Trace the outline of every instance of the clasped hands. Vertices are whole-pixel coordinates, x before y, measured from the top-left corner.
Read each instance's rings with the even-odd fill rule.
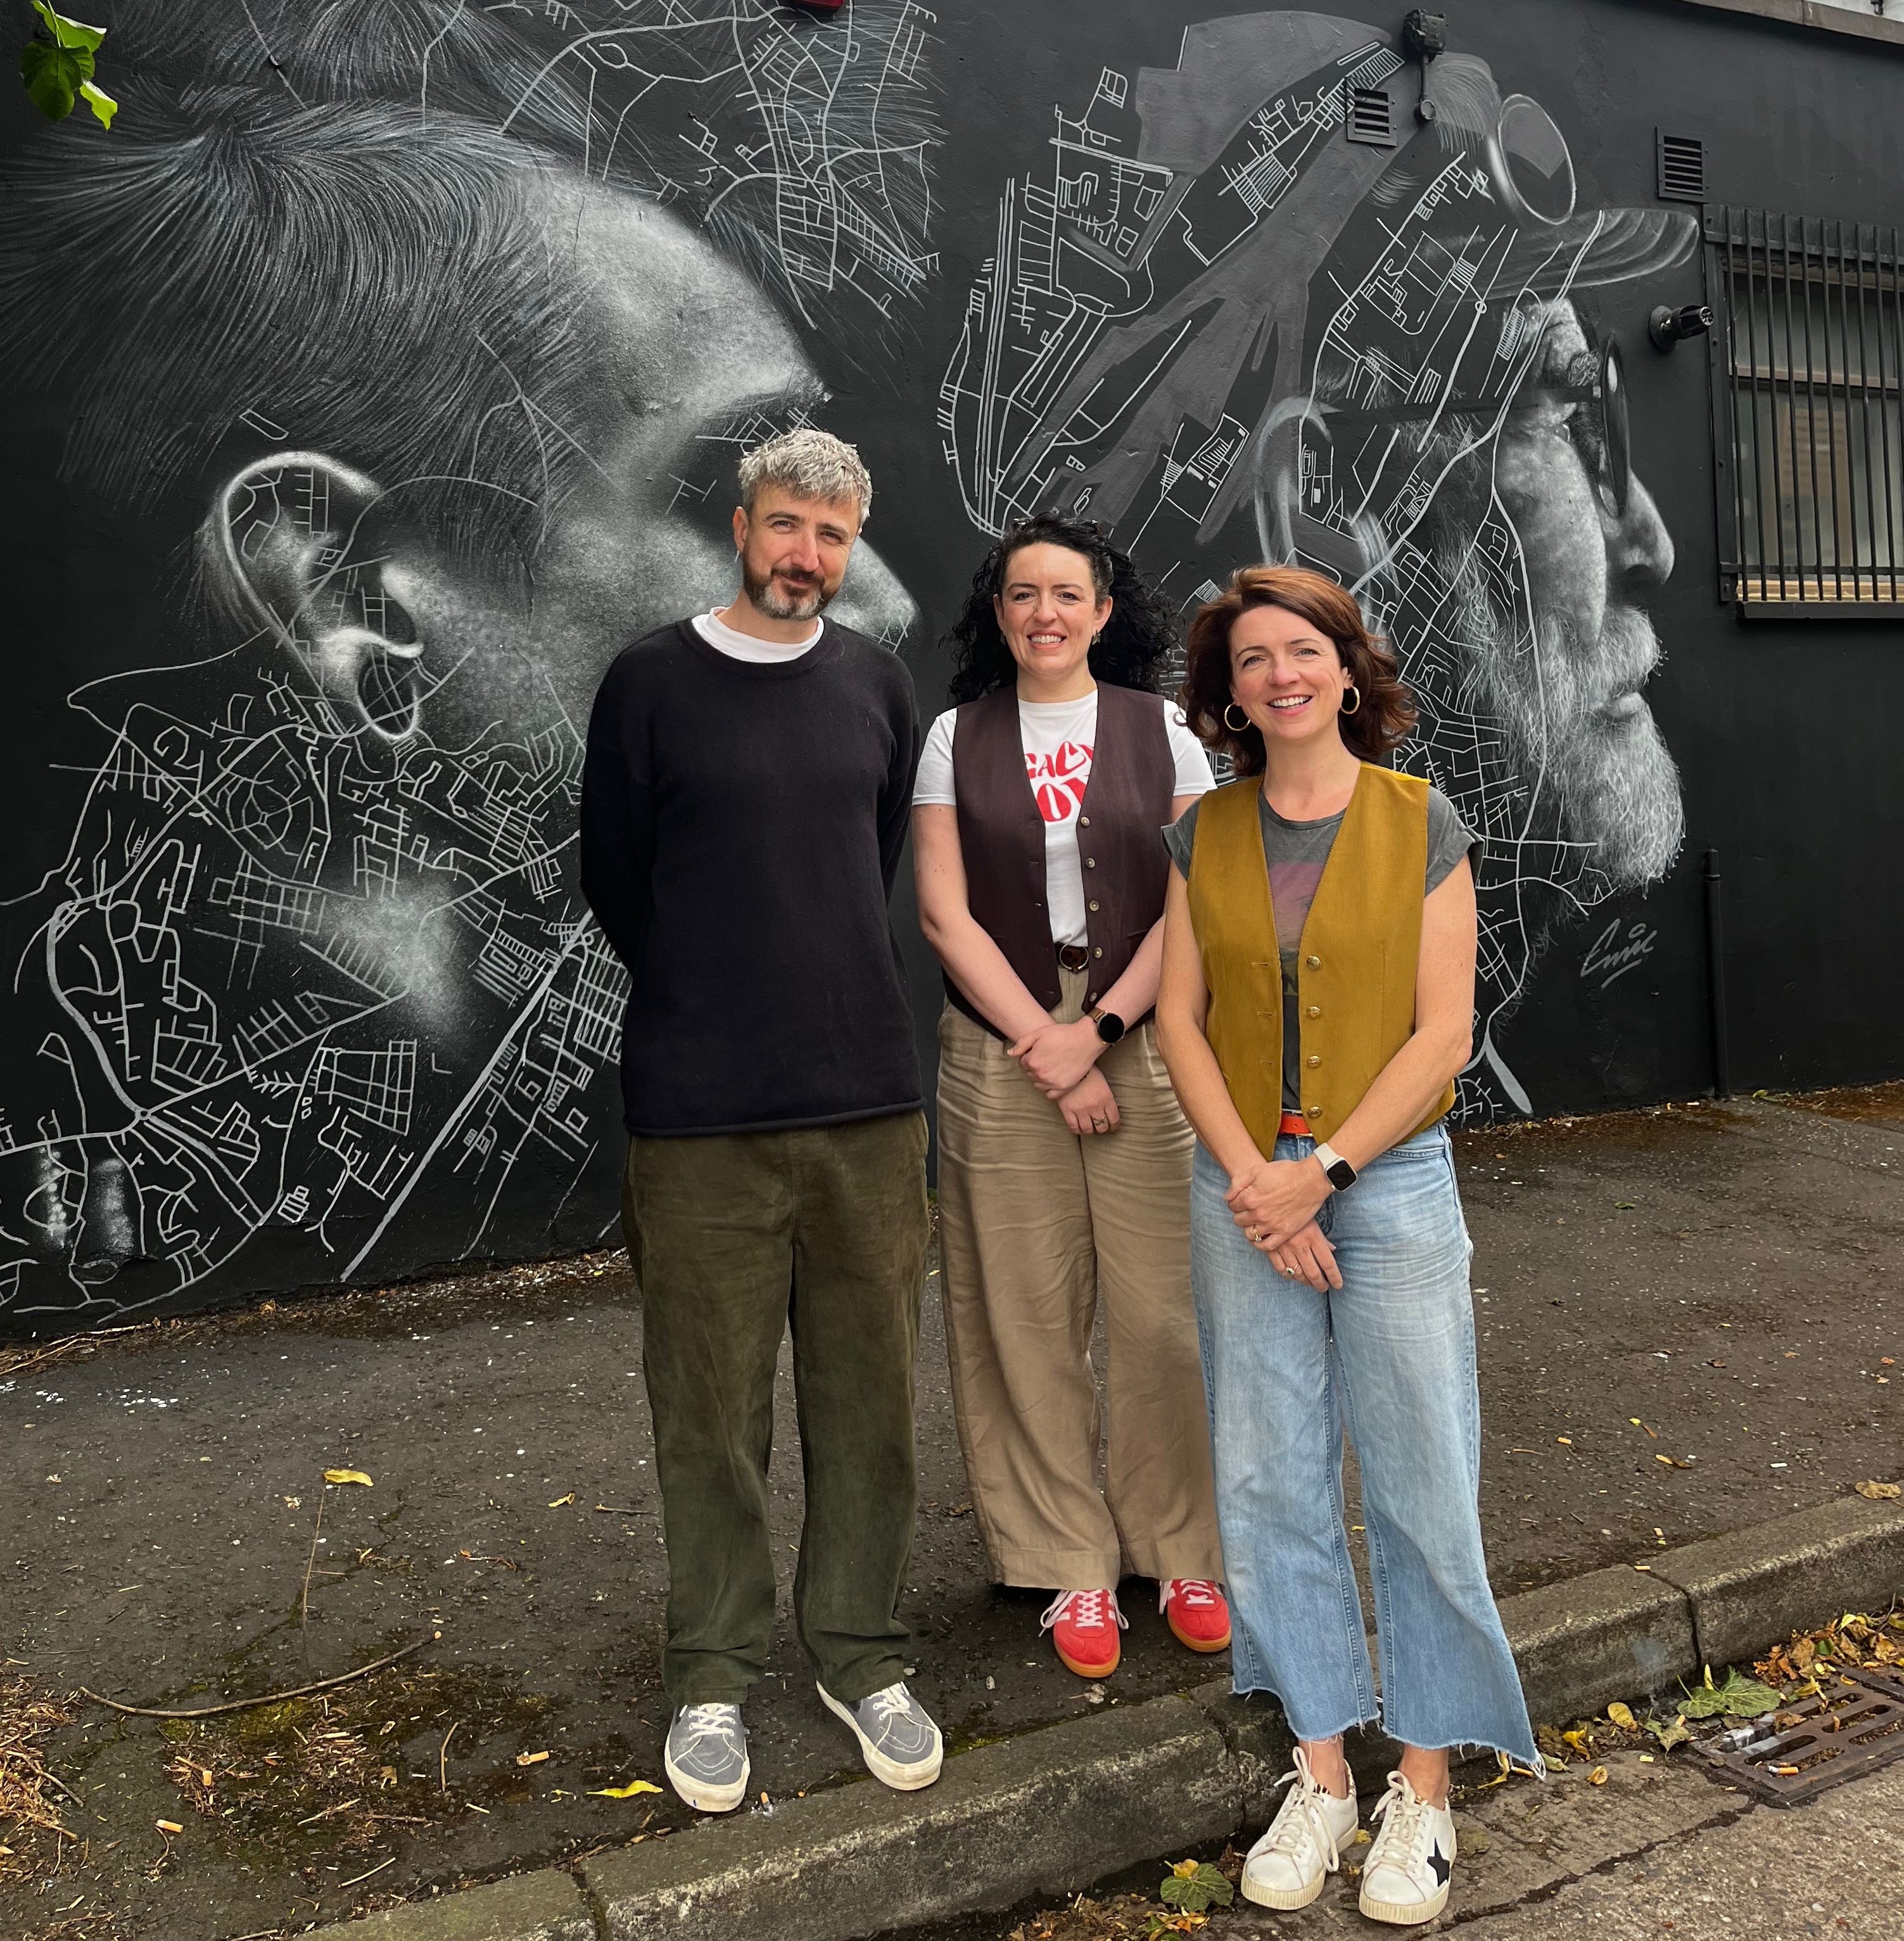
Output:
[[[1007,1047],[1031,1083],[1058,1105],[1071,1131],[1080,1136],[1114,1131],[1120,1121],[1117,1105],[1108,1084],[1095,1066],[1105,1047],[1092,1019],[1085,1017],[1068,1025],[1051,1020]]]
[[[1298,1160],[1257,1160],[1234,1173],[1224,1197],[1236,1224],[1252,1244],[1266,1255],[1279,1273],[1321,1292],[1342,1286],[1332,1246],[1318,1226],[1314,1215],[1332,1191],[1326,1175],[1313,1156]]]

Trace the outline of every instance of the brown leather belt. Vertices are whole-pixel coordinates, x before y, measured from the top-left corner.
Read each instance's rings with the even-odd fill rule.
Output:
[[[1090,961],[1088,946],[1074,943],[1058,943],[1054,946],[1056,960],[1062,969],[1073,973],[1082,973],[1087,969]]]

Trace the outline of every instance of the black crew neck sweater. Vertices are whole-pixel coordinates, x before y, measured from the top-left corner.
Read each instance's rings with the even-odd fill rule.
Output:
[[[602,681],[590,719],[582,789],[580,859],[583,894],[632,980],[622,1025],[622,1074],[625,1125],[634,1135],[672,1136],[817,1126],[918,1108],[921,1089],[906,980],[887,906],[901,851],[921,741],[912,679],[897,655],[830,621],[814,646],[793,661],[752,664],[721,653],[686,622],[658,629],[622,651]]]

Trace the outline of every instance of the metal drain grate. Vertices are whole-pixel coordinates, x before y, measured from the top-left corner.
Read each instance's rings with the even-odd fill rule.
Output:
[[[1904,1680],[1866,1670],[1835,1674],[1822,1698],[1809,1697],[1779,1710],[1768,1735],[1734,1748],[1702,1747],[1711,1777],[1744,1789],[1773,1805],[1792,1805],[1904,1756]]]

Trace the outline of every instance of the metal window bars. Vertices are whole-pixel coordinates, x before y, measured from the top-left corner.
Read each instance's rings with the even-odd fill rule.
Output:
[[[1707,295],[1719,323],[1712,341],[1722,596],[1747,610],[1802,606],[1820,614],[1904,611],[1904,262],[1898,228],[1709,205],[1705,222]]]

